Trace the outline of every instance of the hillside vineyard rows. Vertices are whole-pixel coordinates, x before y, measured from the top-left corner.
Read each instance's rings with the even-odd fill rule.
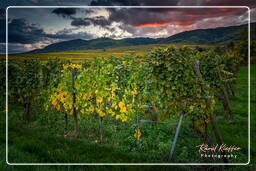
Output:
[[[192,132],[206,143],[213,143],[208,134],[209,129],[214,133],[217,143],[223,143],[213,111],[218,100],[223,106],[225,118],[230,119],[234,117],[230,107],[229,98],[235,95],[235,85],[237,73],[243,59],[233,51],[227,50],[223,53],[218,53],[211,49],[190,48],[185,46],[181,47],[171,46],[167,48],[156,48],[142,57],[133,56],[129,55],[117,58],[115,57],[104,58],[98,57],[91,60],[86,60],[77,62],[73,62],[69,60],[53,59],[42,61],[34,59],[10,60],[8,62],[9,92],[8,96],[9,102],[22,105],[23,111],[23,117],[24,121],[29,123],[32,119],[31,113],[34,108],[30,107],[36,104],[41,107],[40,110],[47,112],[59,113],[64,121],[63,130],[63,137],[71,136],[77,138],[79,137],[79,127],[83,127],[80,121],[87,119],[98,120],[99,126],[99,141],[103,144],[104,130],[104,118],[112,118],[121,123],[131,122],[135,124],[133,135],[134,140],[139,144],[143,136],[143,131],[141,131],[141,121],[161,122],[168,121],[174,116],[184,115],[184,117],[190,120]],[[72,130],[68,129],[68,123],[72,122]],[[1,88],[1,94],[5,94],[5,88]],[[5,65],[5,61],[1,61],[1,68]],[[1,104],[1,110],[4,110],[4,105]],[[209,123],[214,126],[208,129]],[[224,158],[222,162],[227,162]]]

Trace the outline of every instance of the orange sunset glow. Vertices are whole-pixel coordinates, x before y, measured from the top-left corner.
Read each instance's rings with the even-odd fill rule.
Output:
[[[164,23],[148,23],[135,26],[137,28],[151,27],[154,27],[165,26],[169,24],[168,22]]]
[[[135,26],[135,28],[139,28],[152,27],[159,27],[163,26],[162,27],[167,25],[169,24],[173,24],[177,26],[178,27],[188,27],[192,25],[194,23],[191,21],[181,21],[183,22],[179,21],[169,21],[171,22],[159,23],[148,23],[142,24]]]

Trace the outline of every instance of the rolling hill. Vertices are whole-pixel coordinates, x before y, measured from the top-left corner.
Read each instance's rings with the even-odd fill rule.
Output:
[[[38,49],[28,52],[29,53],[40,53],[59,52],[75,50],[83,50],[102,49],[112,48],[116,47],[127,46],[142,45],[155,44],[156,39],[146,38],[129,38],[118,40],[107,38],[97,38],[99,39],[86,40],[78,39],[67,41],[60,42],[49,45],[42,49]]]
[[[109,38],[101,38],[89,40],[77,39],[68,41],[64,41],[56,43],[54,43],[43,48],[27,52],[28,53],[40,53],[59,52],[77,50],[105,49],[112,48],[127,46],[145,45],[154,44],[188,44],[193,45],[197,44],[204,45],[219,45],[234,41],[240,40],[239,39],[241,31],[247,28],[247,25],[241,25],[239,26],[221,27],[217,28],[207,29],[201,29],[189,31],[182,32],[166,38],[159,38],[155,39],[151,38],[128,38],[117,40]],[[252,39],[256,39],[256,23],[251,23],[251,27]]]

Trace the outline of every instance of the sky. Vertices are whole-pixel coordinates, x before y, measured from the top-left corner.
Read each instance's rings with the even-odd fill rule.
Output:
[[[249,6],[251,15],[251,22],[256,22],[256,0],[164,0],[162,1],[152,0],[62,0],[0,0],[0,53],[5,53],[5,38],[6,32],[5,27],[6,19],[6,8],[9,6],[50,6],[47,8],[8,8],[8,45],[9,53],[17,53],[29,51],[35,49],[44,47],[55,42],[66,41],[74,39],[83,39],[87,40],[105,37],[116,39],[139,37],[147,37],[154,38],[167,37],[185,31],[239,25],[248,23],[248,9],[244,7],[236,8],[161,8],[125,8],[125,6],[204,6]],[[70,8],[50,7],[51,6],[92,6],[89,8]],[[109,8],[98,8],[95,6],[108,6]],[[119,8],[113,8],[113,6],[124,6]]]

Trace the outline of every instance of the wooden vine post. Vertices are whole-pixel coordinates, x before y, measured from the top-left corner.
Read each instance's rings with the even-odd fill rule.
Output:
[[[24,105],[24,111],[23,118],[25,121],[29,123],[30,121],[30,111],[31,103],[30,102],[26,102]]]
[[[68,116],[66,112],[64,110],[63,114],[64,112],[64,135],[66,138],[67,134],[67,128],[68,120]]]
[[[103,117],[101,117],[98,113],[99,123],[99,135],[100,137],[99,142],[102,143],[103,143],[103,132],[104,134],[103,129]],[[105,106],[106,103],[104,103],[104,107],[106,107],[106,104]]]
[[[137,129],[136,127],[137,131],[140,130],[139,121],[139,116],[138,107],[137,100],[135,100],[135,105],[136,103],[135,107],[136,113],[136,121]],[[140,137],[136,138],[136,144],[139,145],[140,145]]]
[[[210,112],[209,116],[212,124],[212,129],[214,133],[216,140],[219,145],[222,145],[223,143],[222,137],[221,137],[219,129],[217,125],[217,122],[214,115]],[[195,61],[194,63],[193,61],[193,65],[196,75],[196,77],[200,80],[201,84],[199,84],[203,87],[205,87],[205,86],[202,82],[203,79],[201,74],[199,65],[199,61]],[[206,100],[206,106],[209,110],[211,104],[211,100],[209,96],[208,96]],[[228,162],[227,158],[223,158],[225,157],[221,158],[223,159],[224,163],[228,163]],[[226,155],[225,151],[221,151],[221,155]]]
[[[228,84],[230,88],[232,97],[235,97],[235,94],[234,87],[235,89],[234,84],[233,82],[235,81],[231,80],[233,81],[228,81]]]
[[[219,78],[221,81],[221,88],[224,94],[223,93],[224,97],[222,98],[221,96],[221,99],[223,106],[225,114],[227,117],[233,118],[233,116],[231,110],[230,103],[227,90],[225,86],[223,84],[223,79],[221,75],[219,67],[217,67],[217,70]]]
[[[78,128],[77,117],[77,113],[75,105],[76,104],[76,100],[75,87],[75,78],[76,74],[74,70],[73,69],[71,73],[72,79],[72,91],[73,89],[72,98],[72,102],[73,102],[72,106],[74,119],[73,122],[73,124],[74,134],[76,138],[78,135]]]
[[[177,128],[176,129],[175,135],[173,141],[169,155],[168,160],[170,162],[172,158],[176,145],[178,137],[181,127],[182,121],[184,116],[184,112],[182,111],[180,114],[180,116]]]
[[[99,116],[98,115],[99,119],[99,127],[100,141],[99,139],[100,143],[103,143],[103,117]]]

